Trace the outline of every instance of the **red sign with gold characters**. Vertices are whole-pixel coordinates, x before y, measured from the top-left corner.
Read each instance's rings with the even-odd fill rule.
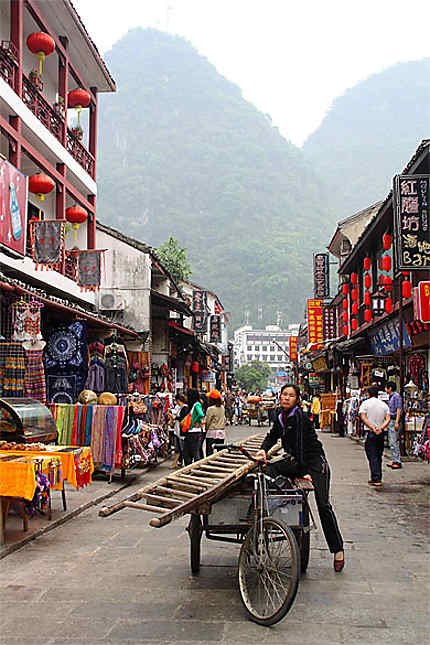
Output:
[[[426,323],[430,323],[430,281],[420,281],[418,287],[418,304],[419,318],[421,322]]]
[[[290,336],[289,339],[289,349],[290,361],[297,361],[298,359],[298,336]]]
[[[308,299],[307,302],[308,335],[309,342],[313,345],[312,349],[322,349],[323,345],[323,300],[319,299]]]

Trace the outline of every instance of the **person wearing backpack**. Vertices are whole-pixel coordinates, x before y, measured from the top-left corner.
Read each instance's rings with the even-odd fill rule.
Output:
[[[202,433],[202,422],[204,418],[204,414],[198,390],[193,388],[188,391],[188,413],[182,422],[181,433],[184,438],[183,451],[184,462],[185,466],[189,465],[195,461],[199,461],[199,446]]]

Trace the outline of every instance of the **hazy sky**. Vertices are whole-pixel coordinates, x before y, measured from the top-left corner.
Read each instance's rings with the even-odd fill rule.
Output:
[[[72,0],[100,52],[104,53],[131,28],[151,26],[182,35],[215,65],[219,72],[242,88],[243,96],[272,117],[273,121],[287,138],[298,145],[318,126],[334,98],[364,78],[397,62],[430,56],[430,0],[363,0],[359,2],[345,0]]]

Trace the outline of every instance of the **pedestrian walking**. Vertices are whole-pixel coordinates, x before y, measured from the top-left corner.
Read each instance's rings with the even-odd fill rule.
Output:
[[[234,397],[231,392],[230,390],[227,390],[224,403],[225,407],[226,424],[232,424],[234,411]]]
[[[403,410],[402,399],[400,395],[396,390],[396,384],[393,380],[386,383],[386,391],[389,396],[388,405],[390,413],[390,421],[388,427],[388,438],[392,459],[392,463],[387,465],[394,470],[402,468],[399,441],[399,430],[401,417]]]
[[[175,398],[175,405],[170,414],[169,415],[169,424],[171,419],[173,423],[174,441],[175,456],[173,464],[170,467],[170,469],[175,469],[182,466],[183,462],[183,439],[180,434],[180,421],[187,413],[188,409],[186,404],[185,395],[178,393]]]
[[[192,387],[188,392],[188,409],[191,416],[191,422],[190,427],[184,436],[183,453],[185,465],[189,465],[195,461],[199,460],[199,445],[202,433],[202,423],[204,416],[204,414],[198,390]]]
[[[368,399],[362,402],[359,409],[359,414],[364,426],[368,429],[365,441],[365,451],[369,463],[370,475],[369,485],[377,487],[382,486],[382,459],[384,448],[384,432],[390,421],[390,412],[387,404],[378,398],[378,386],[372,385],[368,390]]]
[[[222,398],[220,392],[215,389],[210,392],[208,396],[209,402],[209,406],[206,415],[205,423],[206,435],[206,457],[214,453],[214,445],[223,443],[225,439],[225,408],[222,402]]]
[[[321,402],[321,396],[320,394],[316,394],[312,400],[311,413],[313,417],[314,423],[314,428],[316,429],[320,429],[320,424]]]
[[[339,529],[335,514],[330,502],[329,490],[330,486],[330,468],[326,458],[322,444],[319,440],[307,414],[302,411],[300,397],[300,389],[295,383],[282,386],[280,400],[281,410],[274,422],[273,426],[265,438],[259,451],[256,456],[265,459],[267,451],[280,439],[283,448],[288,454],[285,458],[268,466],[268,473],[274,477],[281,475],[289,477],[302,477],[312,482],[315,490],[315,498],[323,530],[330,552],[334,554],[334,568],[336,572],[342,571],[344,564],[344,554],[343,539]]]

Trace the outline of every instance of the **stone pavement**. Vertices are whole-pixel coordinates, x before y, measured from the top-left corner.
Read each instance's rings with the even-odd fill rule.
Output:
[[[428,642],[429,576],[429,498],[430,466],[422,463],[408,463],[403,470],[393,472],[385,468],[385,488],[374,490],[367,487],[368,471],[363,448],[354,442],[321,433],[333,473],[333,501],[346,543],[346,566],[342,574],[336,574],[320,529],[312,534],[311,562],[307,574],[302,578],[294,606],[283,621],[272,628],[262,628],[248,621],[241,606],[236,577],[237,545],[202,540],[202,573],[197,577],[190,576],[188,540],[185,517],[159,530],[148,527],[150,514],[128,508],[108,518],[98,518],[98,507],[92,507],[69,522],[51,531],[0,561],[0,643],[6,645],[14,643],[83,643],[180,643],[184,645],[259,643],[282,644],[296,642],[300,645],[353,644],[423,645]],[[140,480],[141,486],[165,473],[166,466],[161,466]],[[131,487],[111,499],[112,503],[134,491]],[[235,436],[249,434],[249,428],[235,430]]]

